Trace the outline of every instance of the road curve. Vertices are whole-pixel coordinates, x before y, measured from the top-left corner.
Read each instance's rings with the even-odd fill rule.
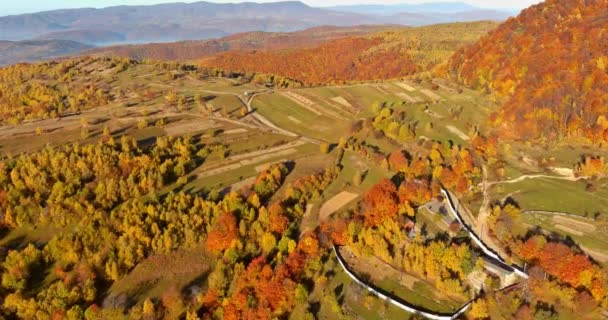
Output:
[[[524,268],[516,265],[509,265],[504,258],[500,256],[497,252],[487,246],[475,232],[471,226],[467,225],[461,216],[454,204],[451,194],[447,190],[443,189],[441,191],[444,196],[447,200],[449,205],[450,210],[454,216],[468,232],[470,236],[477,245],[484,253],[484,254],[493,259],[501,264],[508,270],[510,270],[519,276],[525,279],[528,279],[528,275],[524,272]]]
[[[470,301],[453,314],[448,314],[436,313],[414,306],[383,290],[365,282],[354,274],[347,265],[335,244],[333,248],[334,253],[344,272],[355,282],[365,288],[370,292],[378,297],[387,301],[399,308],[407,312],[425,317],[432,320],[453,320],[459,317],[470,308],[472,303],[475,299]],[[528,279],[529,277],[520,266],[507,264],[504,258],[487,246],[479,237],[470,226],[466,224],[455,207],[450,193],[446,190],[442,189],[442,193],[448,201],[450,210],[454,216],[463,226],[469,233],[474,242],[478,245],[484,254],[501,264],[506,269],[511,271],[524,279]]]
[[[372,285],[366,283],[352,272],[347,265],[336,246],[334,245],[333,249],[338,261],[345,272],[350,278],[358,284],[367,289],[367,290],[381,299],[389,302],[399,308],[407,312],[425,317],[425,318],[433,320],[451,320],[456,319],[471,307],[472,300],[467,303],[454,314],[450,314],[434,313],[412,305],[402,300],[379,288],[377,288]]]

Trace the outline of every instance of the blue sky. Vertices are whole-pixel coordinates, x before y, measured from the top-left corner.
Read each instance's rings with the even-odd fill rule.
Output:
[[[98,7],[104,7],[118,5],[137,5],[163,3],[174,2],[179,2],[179,0],[25,0],[21,1],[9,0],[0,0],[0,16],[65,8]],[[351,4],[375,4],[414,3],[452,1],[456,2],[457,0],[302,0],[307,4],[315,6],[325,6]],[[511,0],[507,2],[503,0],[462,0],[465,2],[482,7],[491,8],[509,8],[522,9],[540,1],[538,0]],[[275,2],[278,0],[250,0],[253,2]],[[212,0],[212,2],[242,2],[231,0]],[[196,2],[194,1],[180,1],[183,2]]]

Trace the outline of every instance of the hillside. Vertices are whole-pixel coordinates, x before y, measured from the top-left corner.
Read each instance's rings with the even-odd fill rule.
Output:
[[[315,46],[327,41],[344,37],[363,35],[397,27],[369,25],[371,26],[339,27],[317,27],[289,33],[267,32],[251,32],[232,35],[218,39],[195,41],[185,41],[169,43],[156,43],[137,45],[126,45],[96,48],[86,52],[85,54],[127,57],[137,59],[180,60],[192,60],[232,50],[264,50],[294,48]]]
[[[468,319],[601,319],[606,299],[606,267],[594,261],[607,262],[608,198],[607,169],[594,179],[574,179],[574,174],[552,173],[540,159],[555,156],[550,165],[591,177],[605,161],[600,157],[576,164],[581,153],[596,150],[605,157],[607,149],[543,149],[518,142],[504,148],[485,136],[487,119],[494,105],[485,94],[438,79],[420,82],[405,80],[327,87],[270,89],[242,78],[228,78],[192,65],[102,57],[89,57],[36,64],[21,64],[0,69],[0,279],[0,319],[215,319],[335,319],[406,319],[419,316],[397,307],[406,304],[424,312],[452,315],[475,296],[473,306],[462,316]],[[523,277],[487,258],[488,250],[468,238],[485,231],[483,242],[517,266],[528,266]],[[389,292],[388,298],[369,295],[362,285]],[[462,216],[470,226],[465,231],[453,215]],[[444,200],[448,189],[459,203]],[[346,38],[355,43],[375,38]],[[500,200],[514,197],[518,206]],[[415,227],[425,230],[410,238]]]
[[[0,66],[22,62],[29,62],[42,60],[55,57],[74,54],[92,48],[91,46],[74,41],[64,40],[33,40],[29,41],[0,41]]]
[[[100,30],[117,34],[119,38],[124,38],[124,43],[165,42],[183,40],[195,40],[219,37],[234,33],[254,31],[291,31],[325,25],[347,26],[374,23],[376,19],[352,13],[344,13],[310,7],[300,2],[289,2],[224,4],[206,2],[186,3],[173,3],[145,6],[121,6],[98,9],[88,8],[59,10],[13,16],[0,17],[0,39],[13,40],[22,40],[41,37],[50,37],[64,36],[68,39],[73,39],[75,33],[79,35],[79,40],[88,43],[99,44],[95,36],[82,39],[83,34],[97,34]]]
[[[450,59],[449,70],[451,76],[469,85],[493,92],[506,101],[494,120],[503,137],[522,139],[538,138],[557,139],[582,137],[597,142],[608,140],[608,122],[606,118],[608,111],[608,96],[604,93],[608,83],[608,2],[602,0],[580,1],[571,0],[565,1],[550,0],[523,11],[517,18],[511,19],[473,45],[460,50]]]
[[[233,71],[275,74],[309,84],[344,83],[342,82],[388,79],[409,75],[429,68],[445,60],[456,50],[462,46],[472,43],[497,25],[493,22],[476,22],[438,25],[416,28],[408,28],[381,32],[365,36],[359,36],[333,40],[312,48],[257,51],[237,51],[220,54],[202,60],[201,65]]]

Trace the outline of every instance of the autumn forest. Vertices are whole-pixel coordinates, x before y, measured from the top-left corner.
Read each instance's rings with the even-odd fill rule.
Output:
[[[545,0],[502,22],[484,21],[411,26],[377,24],[324,26],[290,32],[246,32],[215,39],[107,46],[44,61],[0,67],[0,319],[67,320],[127,319],[155,320],[320,319],[605,319],[608,313],[608,4],[605,0]],[[331,16],[346,19],[347,13],[335,11]]]

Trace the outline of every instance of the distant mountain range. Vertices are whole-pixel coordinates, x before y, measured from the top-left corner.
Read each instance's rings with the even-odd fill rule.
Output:
[[[501,21],[517,14],[519,10],[495,10],[477,7],[461,2],[437,2],[433,3],[411,4],[379,5],[370,4],[358,5],[350,5],[329,7],[328,9],[340,12],[347,12],[369,16],[373,16],[384,23],[388,23],[401,24],[413,26],[420,26],[440,23],[461,22],[467,22],[485,20],[492,20]]]
[[[374,4],[352,5],[347,5],[328,7],[328,9],[344,12],[349,12],[362,14],[385,15],[391,15],[404,12],[417,13],[452,13],[478,10],[480,8],[461,2],[435,2],[433,3],[411,4],[376,5]]]
[[[514,12],[486,10],[463,3],[433,3],[414,5],[373,5],[343,6],[328,8],[315,8],[296,1],[269,3],[231,3],[223,4],[206,2],[186,3],[173,3],[145,6],[119,6],[100,9],[89,8],[56,10],[29,14],[0,17],[0,40],[56,39],[77,41],[88,45],[133,44],[187,40],[200,40],[223,37],[230,34],[255,31],[278,32],[290,32],[324,25],[347,26],[374,24],[397,24],[418,26],[446,22],[482,20],[504,20]]]
[[[173,3],[145,6],[120,6],[98,9],[92,8],[66,9],[19,15],[0,17],[0,40],[17,41],[3,44],[4,49],[0,53],[0,65],[20,61],[33,61],[86,50],[93,46],[158,43],[181,41],[216,39],[240,33],[255,32],[292,32],[322,26],[348,27],[366,25],[389,25],[420,26],[441,23],[493,20],[498,21],[507,19],[513,12],[488,10],[457,2],[451,3],[433,3],[414,5],[372,5],[342,6],[327,8],[315,8],[296,1],[269,3],[227,3],[223,4],[207,2],[185,3]],[[185,46],[181,44],[176,47],[181,51],[176,56],[184,56],[184,48],[191,51],[185,55],[196,55],[195,49],[201,47],[201,43],[190,43]],[[229,50],[215,47],[214,53]],[[173,55],[168,50],[161,55]],[[204,44],[205,50],[210,48],[209,44]]]
[[[254,32],[240,33],[216,39],[189,41],[182,41],[167,43],[155,43],[135,45],[120,45],[96,48],[82,52],[83,55],[121,56],[136,59],[175,60],[193,60],[229,51],[270,50],[291,49],[317,46],[324,42],[346,37],[360,36],[387,30],[397,30],[407,28],[402,26],[367,25],[365,26],[341,27],[330,26],[317,27],[289,33],[281,32]]]
[[[86,45],[78,42],[67,40],[27,40],[23,41],[0,41],[0,65],[5,65],[23,62],[32,62],[60,56],[70,55],[76,53],[92,48],[92,46]]]
[[[222,4],[205,2],[195,3],[175,3],[145,6],[121,6],[98,9],[93,8],[60,10],[13,16],[0,17],[0,39],[9,40],[22,40],[36,38],[74,40],[90,44],[99,45],[123,43],[141,43],[209,39],[236,33],[254,31],[284,32],[304,29],[322,25],[349,26],[363,24],[377,24],[376,18],[353,13],[335,11],[311,7],[299,2],[254,3]],[[102,38],[97,37],[102,32],[106,33]]]

